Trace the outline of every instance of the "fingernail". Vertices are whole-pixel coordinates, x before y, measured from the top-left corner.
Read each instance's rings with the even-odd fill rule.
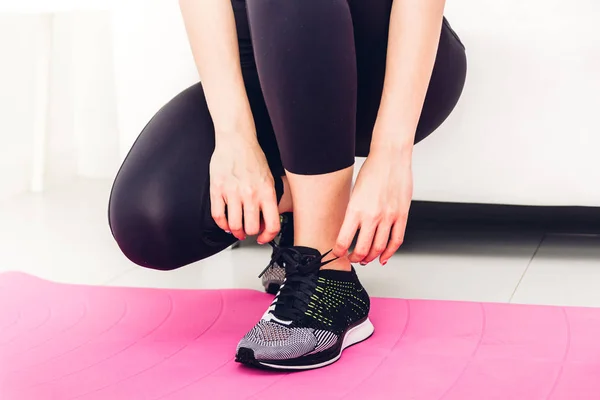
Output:
[[[231,234],[231,232],[227,230],[225,231],[227,234]]]
[[[265,243],[261,241],[257,240],[257,243],[260,245],[264,245]]]
[[[365,266],[368,264],[364,262],[360,262],[360,265]]]
[[[382,266],[385,266],[386,265],[388,261],[387,260],[382,262]]]

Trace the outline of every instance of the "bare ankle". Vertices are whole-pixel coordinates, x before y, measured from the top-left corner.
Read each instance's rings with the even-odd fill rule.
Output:
[[[293,202],[290,188],[287,177],[283,175],[282,179],[284,187],[284,191],[281,199],[279,203],[279,213],[282,214],[288,212],[293,212]]]
[[[342,257],[328,263],[322,267],[320,268],[322,269],[326,269],[344,271],[350,271],[351,269],[351,264],[348,259],[347,257]],[[328,255],[324,260],[325,262],[335,257]]]

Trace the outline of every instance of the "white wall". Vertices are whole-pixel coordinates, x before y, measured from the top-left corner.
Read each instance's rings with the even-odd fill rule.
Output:
[[[116,86],[113,61],[113,49],[111,37],[112,27],[112,15],[106,11],[102,13],[80,13],[72,18],[73,74],[73,96],[76,101],[74,109],[74,127],[77,150],[77,170],[79,175],[89,177],[109,177],[114,175],[121,160],[118,151],[119,135],[117,123],[116,102]]]
[[[424,200],[543,205],[600,205],[600,174],[600,131],[596,119],[596,111],[600,106],[600,39],[595,24],[600,15],[600,4],[594,0],[579,0],[571,3],[560,0],[504,0],[454,0],[447,2],[447,16],[467,46],[469,65],[467,85],[459,105],[446,123],[415,150],[415,198]],[[117,52],[115,56],[120,106],[119,124],[126,148],[153,113],[179,90],[194,82],[196,77],[176,3],[156,0],[142,14],[132,7],[120,10],[115,29]],[[139,93],[153,81],[152,89]]]
[[[516,0],[456,0],[447,2],[447,15],[467,47],[469,67],[467,83],[458,107],[441,129],[415,149],[415,198],[467,202],[531,204],[600,205],[600,130],[597,114],[600,104],[600,38],[597,29],[597,21],[600,16],[600,3],[594,0],[579,0],[572,2],[557,0],[520,1]]]
[[[427,200],[528,204],[600,205],[600,134],[596,114],[600,104],[600,39],[596,27],[600,12],[600,3],[594,0],[533,0],[525,2],[518,0],[454,0],[447,2],[447,15],[467,47],[469,66],[467,85],[458,106],[443,127],[415,149],[415,198]],[[55,18],[50,91],[50,106],[45,177],[48,185],[61,183],[75,176],[112,177],[139,132],[155,112],[174,95],[197,80],[197,76],[176,1],[171,0],[117,1],[109,12],[64,14]],[[36,36],[48,21],[46,17],[12,15],[0,15],[0,50],[4,56],[0,68],[0,198],[26,190],[31,172],[31,149],[35,84]]]
[[[111,13],[104,11],[56,14],[0,14],[0,50],[3,56],[0,68],[0,144],[0,199],[28,190],[31,186],[33,162],[35,122],[39,119],[39,104],[43,103],[43,86],[40,73],[47,70],[49,76],[47,90],[48,97],[45,129],[46,136],[43,155],[44,183],[47,188],[67,182],[77,176],[106,178],[114,175],[119,164],[116,95],[113,59]],[[50,64],[45,65],[43,43],[50,43]]]
[[[31,164],[30,143],[32,139],[33,122],[31,118],[31,111],[34,106],[34,88],[33,81],[36,52],[31,50],[36,47],[36,38],[32,33],[40,22],[39,18],[24,16],[19,17],[0,15],[0,49],[2,56],[2,60],[0,64],[0,198],[26,190],[27,186],[27,178],[30,172],[29,168]]]
[[[177,1],[149,0],[142,9],[134,2],[128,2],[114,10],[113,23],[114,54],[118,98],[120,141],[120,153],[123,158],[139,133],[156,111],[178,93],[198,81],[198,77],[180,13]]]

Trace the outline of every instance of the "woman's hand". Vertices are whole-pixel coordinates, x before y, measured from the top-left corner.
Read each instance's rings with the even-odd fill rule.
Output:
[[[235,139],[221,144],[218,141],[210,163],[210,192],[212,217],[220,228],[233,234],[237,239],[244,240],[249,235],[255,235],[259,233],[258,243],[266,243],[274,239],[280,228],[280,222],[276,195],[273,178],[267,163],[266,158],[255,137],[251,135],[238,135]],[[261,233],[261,211],[264,222],[264,229]]]
[[[412,196],[412,174],[410,157],[402,156],[391,150],[372,150],[360,171],[349,203],[344,221],[333,253],[340,257],[345,256],[358,229],[360,230],[355,249],[349,257],[350,262],[359,262],[364,265],[379,257],[382,265],[386,264],[389,259],[397,250],[403,242],[408,213]]]

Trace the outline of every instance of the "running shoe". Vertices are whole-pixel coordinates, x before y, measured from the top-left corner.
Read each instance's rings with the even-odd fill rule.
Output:
[[[344,349],[369,338],[375,330],[368,317],[370,306],[369,296],[359,281],[354,268],[350,271],[323,270],[319,269],[329,262],[321,261],[328,253],[322,255],[314,248],[298,247],[278,248],[276,261],[285,269],[286,277],[275,298],[259,322],[244,337],[237,346],[236,361],[251,366],[281,370],[306,370],[326,366],[338,360]]]

